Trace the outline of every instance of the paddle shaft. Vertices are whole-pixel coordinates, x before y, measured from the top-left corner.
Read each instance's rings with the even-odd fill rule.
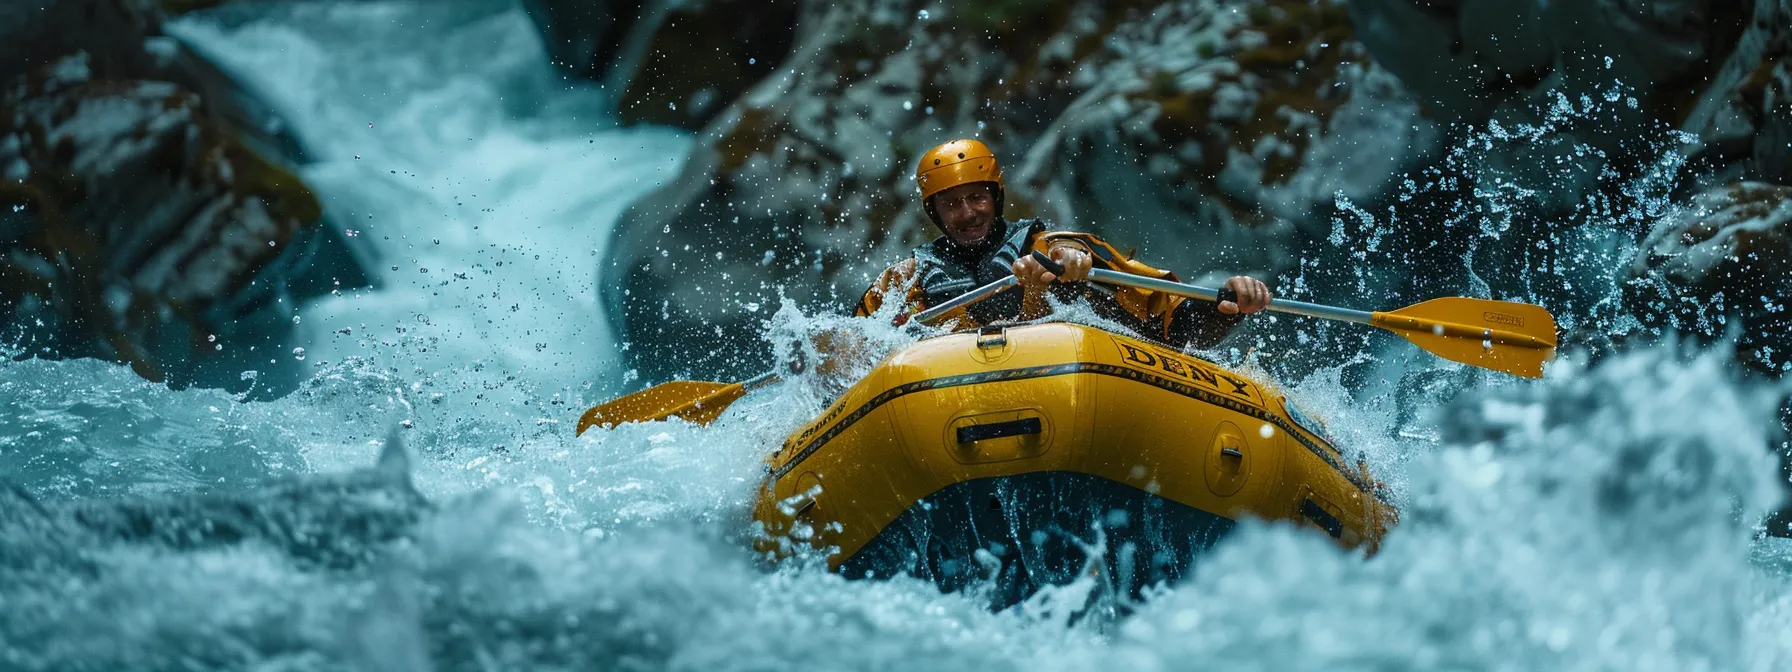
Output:
[[[1111,284],[1128,286],[1216,302],[1221,300],[1219,290],[1165,280],[1093,268],[1089,273],[1090,280]],[[1272,299],[1266,310],[1320,318],[1374,325],[1374,312],[1342,308],[1285,299]]]
[[[775,371],[768,371],[743,381],[740,384],[745,392],[750,392],[770,385],[779,381],[780,378]]]
[[[1555,347],[1554,342],[1546,343],[1532,336],[1501,329],[1483,328],[1449,322],[1417,319],[1397,314],[1357,310],[1284,299],[1272,299],[1266,309],[1272,311],[1369,325],[1391,330],[1422,331],[1439,336],[1484,341],[1491,344],[1500,344],[1541,350]],[[1090,272],[1090,279],[1098,282],[1128,286],[1211,301],[1221,301],[1218,290],[1165,280],[1093,268]]]
[[[1016,285],[1019,281],[1017,277],[1010,275],[981,286],[953,299],[915,314],[912,319],[930,327],[946,313],[955,309],[981,301]]]
[[[1222,298],[1220,290],[1102,269],[1091,269],[1088,276],[1091,280],[1108,284],[1129,286],[1215,302],[1236,299],[1229,295]],[[1273,311],[1373,325],[1375,313],[1284,299],[1272,299],[1267,309]],[[989,283],[949,301],[916,314],[915,319],[925,324],[931,324],[946,312],[980,301],[1016,285],[1019,281],[1017,277],[1010,275]],[[1036,250],[1031,257],[1056,276],[1064,273],[1063,267]]]

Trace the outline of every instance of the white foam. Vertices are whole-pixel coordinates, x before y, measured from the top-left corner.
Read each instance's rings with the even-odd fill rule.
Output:
[[[684,133],[655,128],[619,129],[601,112],[602,93],[588,85],[567,83],[551,70],[532,25],[519,9],[499,3],[461,1],[424,5],[405,3],[307,3],[271,9],[263,16],[233,24],[202,17],[177,20],[170,30],[270,98],[317,160],[301,170],[352,244],[367,246],[377,257],[377,291],[346,292],[305,306],[299,344],[317,366],[361,355],[407,369],[432,371],[482,362],[543,390],[564,390],[597,380],[606,390],[618,360],[597,296],[598,272],[614,224],[627,204],[672,176],[690,141]]]

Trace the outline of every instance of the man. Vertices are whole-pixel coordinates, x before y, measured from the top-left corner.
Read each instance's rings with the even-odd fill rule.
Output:
[[[855,307],[856,316],[866,316],[879,309],[894,291],[906,304],[901,319],[1012,273],[1022,285],[944,316],[963,330],[1003,319],[1035,319],[1049,312],[1044,294],[1050,291],[1063,301],[1085,296],[1098,314],[1173,346],[1212,347],[1244,316],[1265,309],[1272,295],[1264,283],[1245,276],[1233,276],[1224,284],[1237,298],[1213,303],[1157,292],[1083,282],[1093,267],[1175,281],[1175,275],[1137,262],[1091,234],[1048,230],[1040,219],[1009,222],[1002,217],[1005,184],[994,153],[978,140],[962,139],[945,143],[924,154],[915,174],[924,210],[945,235],[916,249],[912,255],[883,271]],[[1029,257],[1033,250],[1042,251],[1065,268],[1060,279]]]

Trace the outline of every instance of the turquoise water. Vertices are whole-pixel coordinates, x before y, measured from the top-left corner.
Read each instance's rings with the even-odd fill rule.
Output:
[[[1779,670],[1792,665],[1792,545],[1756,538],[1753,521],[1784,495],[1771,454],[1775,391],[1732,381],[1721,353],[1639,350],[1585,371],[1570,359],[1538,384],[1466,375],[1390,340],[1350,344],[1392,383],[1345,384],[1341,364],[1278,377],[1342,444],[1363,452],[1395,488],[1404,519],[1373,559],[1341,550],[1309,530],[1249,521],[1185,581],[1120,610],[1093,580],[1047,591],[1000,614],[915,580],[847,581],[803,560],[769,566],[751,555],[749,514],[763,456],[820,407],[828,384],[803,377],[745,399],[713,426],[637,425],[572,437],[577,411],[625,386],[626,371],[594,296],[609,230],[626,204],[669,177],[690,138],[669,130],[616,128],[602,118],[601,91],[571,87],[546,68],[527,20],[502,3],[318,2],[181,20],[176,33],[269,93],[319,159],[304,174],[379,257],[380,286],[308,306],[300,315],[310,381],[278,401],[247,401],[213,390],[172,391],[99,361],[0,360],[0,469],[15,486],[0,501],[0,668],[337,670],[632,669],[1468,669]],[[773,316],[774,342],[843,322],[784,307]],[[1270,353],[1289,344],[1263,340],[1253,352],[1216,354],[1249,370],[1275,370]],[[409,460],[374,468],[393,434]],[[1391,388],[1433,375],[1445,384],[1398,396]],[[909,336],[858,326],[887,347]]]

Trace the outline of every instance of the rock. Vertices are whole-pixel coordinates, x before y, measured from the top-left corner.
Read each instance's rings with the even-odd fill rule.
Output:
[[[1624,294],[1624,306],[1653,334],[1669,330],[1708,339],[1737,335],[1737,357],[1744,365],[1775,377],[1792,371],[1792,187],[1753,182],[1742,182],[1699,194],[1684,208],[1657,223],[1630,264]]]
[[[1688,0],[1642,3],[1614,0],[1565,3],[1513,3],[1496,0],[1464,0],[1442,3],[1419,0],[1352,0],[1350,6],[1364,44],[1387,67],[1449,119],[1477,123],[1491,119],[1499,108],[1559,86],[1571,98],[1601,89],[1617,79],[1639,90],[1650,108],[1666,112],[1684,106],[1684,92],[1667,86],[1704,73],[1733,45],[1749,18],[1738,4]]]
[[[143,37],[160,34],[161,17],[156,0],[44,0],[37,2],[0,2],[0,76],[8,77],[40,68],[69,54],[83,51],[89,55],[90,67],[102,72],[117,73],[121,76],[140,76],[149,70],[151,61],[143,49]]]
[[[1739,89],[1746,109],[1752,111],[1757,130],[1753,142],[1751,177],[1781,184],[1792,184],[1792,54],[1782,53],[1776,60],[1763,62]]]
[[[527,0],[523,5],[540,30],[551,57],[567,74],[603,83],[616,97],[619,116],[626,122],[644,122],[698,129],[749,87],[774,70],[790,54],[801,4],[798,0],[620,0],[598,3],[575,0]]]
[[[615,57],[632,28],[647,10],[642,0],[621,0],[598,2],[582,2],[567,0],[523,0],[522,6],[541,34],[544,46],[555,65],[570,75],[596,81],[603,81]]]
[[[13,64],[43,63],[27,71],[0,73],[0,272],[0,341],[29,355],[60,357],[91,356],[123,361],[151,380],[278,394],[302,374],[285,351],[298,302],[311,296],[369,284],[359,262],[324,220],[319,202],[289,165],[303,155],[267,109],[226,77],[160,33],[160,15],[153,4],[57,2],[31,18],[39,30],[56,25],[78,31],[80,16],[93,17],[104,41],[37,39],[0,54]],[[76,51],[44,62],[43,54],[91,42],[100,52]]]
[[[1756,2],[1754,17],[1679,126],[1697,139],[1687,151],[1715,169],[1699,183],[1707,186],[1742,179],[1792,184],[1792,2]]]
[[[1552,185],[1547,206],[1570,209],[1601,188],[1601,170],[1608,166],[1629,176],[1649,169],[1639,158],[1662,153],[1668,129],[1678,128],[1696,136],[1692,146],[1681,148],[1715,171],[1710,180],[1689,183],[1693,189],[1763,174],[1745,164],[1765,162],[1750,155],[1764,110],[1727,108],[1765,80],[1750,77],[1775,44],[1784,44],[1791,18],[1784,0],[1744,3],[1691,0],[1640,3],[1623,0],[1536,3],[1469,0],[1442,3],[1413,0],[1351,0],[1352,15],[1370,52],[1447,121],[1475,126],[1496,123],[1508,128],[1550,122],[1550,111],[1564,101],[1583,108],[1597,108],[1597,122],[1556,128],[1551,142],[1532,147],[1516,145],[1488,157],[1512,174],[1527,174]],[[1583,170],[1550,172],[1550,166],[1582,145],[1596,151]]]
[[[1094,86],[1061,115],[1056,125],[1032,146],[1020,175],[1057,220],[1095,229],[1185,267],[1268,273],[1291,267],[1293,227],[1330,208],[1338,195],[1364,200],[1377,198],[1395,177],[1433,150],[1439,134],[1391,74],[1374,64],[1358,42],[1342,4],[1294,2],[1251,3],[1244,13],[1205,3],[1169,5],[1136,22],[1125,24],[1106,40],[1124,56],[1101,66]]]
[[[1292,220],[1332,201],[1337,190],[1369,196],[1411,159],[1427,151],[1434,135],[1394,78],[1367,61],[1340,5],[1277,0],[1248,3],[1249,12],[1216,2],[1190,1],[1164,6],[1065,0],[955,15],[955,5],[861,0],[815,6],[802,12],[791,57],[706,125],[680,174],[624,215],[600,287],[634,363],[647,380],[687,373],[711,378],[746,375],[765,364],[759,323],[783,296],[825,311],[852,305],[876,272],[936,234],[915,199],[911,163],[923,149],[953,137],[976,136],[991,144],[1009,168],[1009,218],[1043,213],[1062,227],[1093,231],[1175,267],[1275,271],[1292,263],[1268,243],[1296,234]],[[1402,151],[1368,154],[1356,146],[1395,142]]]

